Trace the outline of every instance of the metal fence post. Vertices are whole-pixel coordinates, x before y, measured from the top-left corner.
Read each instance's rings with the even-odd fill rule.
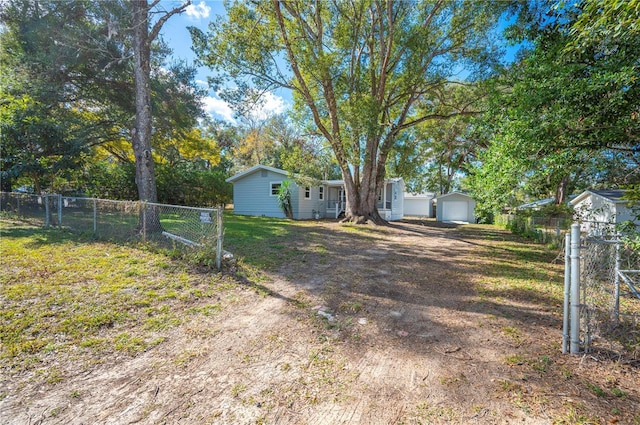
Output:
[[[95,238],[97,235],[97,200],[95,199],[93,199],[93,234]]]
[[[570,311],[569,312],[570,301],[571,268],[570,253],[571,255],[571,236],[568,232],[565,236],[565,263],[564,286],[563,327],[563,334],[562,353],[565,354],[568,352],[569,340],[569,323]]]
[[[570,354],[580,354],[580,276],[580,224],[574,223],[571,227],[571,312],[570,335]]]
[[[147,227],[146,222],[147,210],[146,208],[147,206],[145,201],[141,201],[140,204],[140,209],[142,217],[142,228],[143,242],[146,242],[147,238]]]
[[[221,270],[221,264],[223,244],[223,220],[222,207],[219,206],[216,210],[216,222],[217,234],[216,263],[217,270]]]
[[[61,228],[62,226],[62,206],[63,208],[62,199],[62,195],[60,194],[57,195],[58,202],[58,206],[57,210],[58,214],[58,227]]]
[[[43,199],[45,207],[45,228],[49,228],[50,224],[50,212],[49,199],[49,195],[44,195],[40,198]]]

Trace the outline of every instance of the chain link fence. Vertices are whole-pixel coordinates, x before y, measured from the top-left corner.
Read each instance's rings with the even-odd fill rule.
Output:
[[[37,195],[0,192],[0,210],[2,214],[45,227],[62,227],[77,233],[90,235],[98,239],[129,242],[139,240],[155,243],[167,247],[187,247],[202,250],[210,250],[215,256],[216,267],[220,268],[223,232],[222,209],[188,207],[133,201],[118,201],[90,198],[61,196],[57,194]]]
[[[606,223],[582,223],[583,234],[581,239],[580,262],[580,284],[581,298],[580,321],[581,339],[585,351],[604,350],[620,355],[624,354],[636,360],[640,360],[640,289],[640,250],[626,238],[615,232],[614,226]]]

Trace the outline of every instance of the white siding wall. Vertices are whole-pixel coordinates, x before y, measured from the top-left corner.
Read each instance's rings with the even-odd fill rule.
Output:
[[[403,208],[405,216],[432,217],[432,205],[433,197],[429,197],[425,195],[426,196],[410,196],[404,198]]]
[[[286,180],[286,176],[281,174],[265,170],[259,170],[238,180],[233,183],[234,201],[234,213],[241,215],[265,216],[269,217],[284,218],[284,214],[278,204],[276,196],[271,196],[271,183],[276,182],[281,182]]]
[[[234,214],[286,218],[278,204],[276,196],[271,196],[271,183],[281,182],[288,178],[284,175],[265,170],[256,170],[256,171],[237,180],[233,183],[234,197]],[[324,188],[325,201],[319,201],[319,187],[311,187],[310,199],[305,198],[305,189],[292,182],[290,186],[294,219],[313,219],[313,211],[322,209],[322,216],[325,217],[325,211],[327,188]]]
[[[634,220],[631,210],[623,203],[615,203],[603,197],[592,194],[574,205],[574,210],[579,217],[586,222],[619,223],[630,220]],[[583,230],[587,229],[583,225]]]
[[[327,190],[325,186],[324,190],[325,200],[319,200],[319,187],[310,187],[310,197],[305,199],[305,187],[300,186],[298,189],[297,204],[298,204],[296,219],[309,219],[313,218],[313,211],[321,211],[321,217],[324,217],[326,212],[326,196]]]
[[[589,195],[586,198],[574,205],[574,210],[581,218],[583,220],[590,222],[599,222],[606,223],[613,222],[613,217],[615,212],[615,208],[614,204],[599,196]]]

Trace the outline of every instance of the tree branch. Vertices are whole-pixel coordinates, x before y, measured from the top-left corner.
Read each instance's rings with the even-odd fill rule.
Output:
[[[175,8],[170,11],[165,13],[154,25],[152,29],[149,34],[148,42],[150,43],[156,39],[162,27],[167,20],[175,14],[179,14],[185,11],[187,7],[191,5],[192,1],[191,0],[187,0],[180,6]],[[149,5],[149,10],[158,4],[161,0],[154,0],[150,6]]]

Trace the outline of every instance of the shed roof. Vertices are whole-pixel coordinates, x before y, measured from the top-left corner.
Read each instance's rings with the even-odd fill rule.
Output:
[[[473,198],[469,195],[468,194],[456,191],[441,195],[435,198],[437,200],[435,201],[451,196],[456,195],[460,195],[468,198],[471,200],[473,200]]]
[[[624,199],[622,199],[626,191],[627,190],[621,189],[612,189],[610,190],[587,190],[582,193],[575,198],[570,202],[571,205],[575,205],[591,195],[595,195],[614,203],[623,203],[628,202]]]

